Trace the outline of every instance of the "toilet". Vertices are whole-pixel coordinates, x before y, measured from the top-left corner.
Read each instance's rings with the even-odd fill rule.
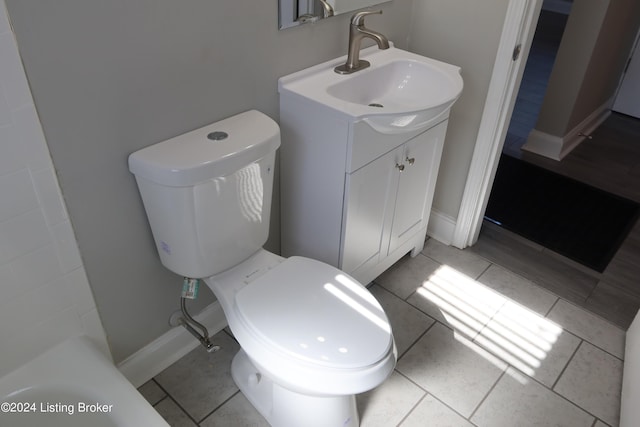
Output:
[[[218,299],[230,328],[241,347],[232,362],[231,372],[237,386],[263,417],[274,427],[354,427],[360,424],[354,395],[376,388],[390,375],[395,366],[397,354],[389,321],[382,307],[364,286],[337,268],[315,260],[296,256],[285,259],[262,248],[268,237],[275,157],[280,141],[279,127],[273,120],[258,111],[252,110],[142,149],[129,156],[129,168],[135,176],[160,258],[165,267],[181,276],[202,279]]]

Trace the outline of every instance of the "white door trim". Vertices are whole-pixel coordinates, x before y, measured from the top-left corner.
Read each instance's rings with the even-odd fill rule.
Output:
[[[486,207],[517,94],[542,5],[542,0],[510,0],[508,7],[491,80],[472,159],[452,239],[452,245],[462,249],[473,244],[477,241]],[[516,45],[522,45],[519,59],[513,61],[512,56]]]

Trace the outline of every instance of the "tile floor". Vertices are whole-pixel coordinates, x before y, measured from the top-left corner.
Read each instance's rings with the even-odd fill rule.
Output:
[[[571,426],[602,427],[618,425],[625,332],[619,328],[505,268],[471,251],[464,252],[429,239],[423,252],[414,258],[406,257],[374,281],[371,290],[385,308],[392,324],[399,353],[396,369],[386,382],[376,389],[357,397],[362,426],[520,426]],[[223,347],[218,353],[210,354],[199,348],[190,353],[140,388],[141,392],[172,426],[268,426],[238,390],[230,376],[230,362],[239,345],[224,330],[215,336],[215,341]]]

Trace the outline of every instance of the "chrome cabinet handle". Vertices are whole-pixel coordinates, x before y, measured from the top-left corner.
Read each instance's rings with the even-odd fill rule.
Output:
[[[412,158],[407,157],[406,160],[409,164],[409,165],[413,165],[415,162],[415,158],[412,157]]]
[[[399,164],[397,162],[395,167],[401,172],[404,171],[405,167],[405,165],[403,164]]]

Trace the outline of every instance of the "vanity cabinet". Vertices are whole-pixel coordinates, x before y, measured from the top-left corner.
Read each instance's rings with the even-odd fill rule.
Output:
[[[351,121],[295,96],[281,96],[281,116],[282,145],[280,150],[281,246],[283,256],[301,255],[320,260],[340,268],[364,284],[368,283],[410,251],[414,257],[423,249],[446,128],[448,115],[428,127],[415,131],[388,134],[377,131],[365,120]]]

